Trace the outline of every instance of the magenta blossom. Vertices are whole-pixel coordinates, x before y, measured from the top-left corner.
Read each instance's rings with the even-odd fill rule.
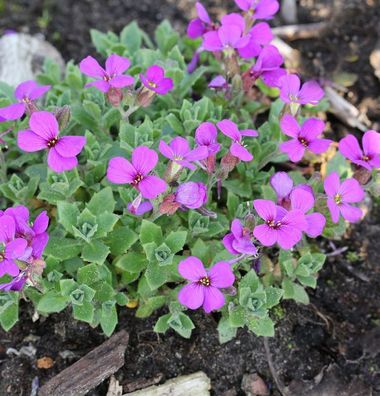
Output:
[[[316,105],[322,98],[324,96],[324,92],[317,82],[313,81],[309,81],[304,83],[301,88],[301,83],[299,77],[295,74],[290,74],[284,76],[280,78],[279,82],[280,86],[280,97],[282,101],[288,104],[294,103],[304,105],[309,104]]]
[[[209,88],[220,89],[227,89],[229,86],[228,82],[226,80],[222,75],[217,75],[219,76],[214,77],[208,85]]]
[[[190,162],[202,160],[208,157],[208,150],[206,147],[202,146],[191,150],[188,142],[185,138],[181,137],[177,137],[171,140],[169,145],[162,140],[160,141],[159,148],[160,153],[165,157],[169,159],[182,167],[186,167],[194,171],[197,168]]]
[[[288,210],[291,208],[291,204],[290,200],[291,194],[295,189],[302,189],[308,192],[313,196],[313,190],[309,185],[305,184],[300,184],[295,187],[293,181],[286,172],[277,172],[271,176],[270,180],[270,184],[277,196],[277,204],[283,207]]]
[[[271,19],[276,14],[279,9],[279,4],[277,0],[235,0],[236,5],[242,10],[248,13],[255,19]]]
[[[129,203],[128,206],[128,211],[132,214],[133,214],[137,216],[141,216],[150,211],[153,209],[153,205],[148,201],[144,201],[146,202],[141,202],[137,207],[132,204],[134,203]]]
[[[263,49],[263,46],[268,45],[273,39],[273,34],[269,25],[265,22],[261,22],[252,27],[248,35],[249,39],[247,45],[243,47],[238,49],[239,54],[241,58],[247,59],[251,58],[256,57],[260,54]]]
[[[364,167],[370,171],[374,168],[380,168],[380,133],[372,130],[369,130],[363,135],[362,142],[363,151],[360,146],[357,139],[353,135],[349,135],[342,139],[339,143],[339,150],[344,157],[350,160],[355,164]]]
[[[229,120],[225,119],[217,123],[218,128],[220,129],[223,134],[234,140],[230,147],[230,154],[238,158],[242,161],[251,161],[253,158],[252,154],[248,151],[244,145],[243,137],[258,137],[258,132],[254,130],[249,129],[240,131],[235,123]]]
[[[301,187],[297,187],[293,189],[290,197],[292,210],[298,210],[302,211],[305,215],[306,225],[304,231],[310,238],[315,238],[321,235],[325,226],[326,220],[324,216],[320,213],[316,212],[307,214],[313,209],[315,203],[315,199],[312,192],[308,191]]]
[[[203,122],[197,127],[195,134],[195,140],[198,146],[202,146],[207,148],[209,155],[215,154],[219,151],[221,147],[217,140],[217,129],[213,123],[209,122]]]
[[[154,168],[158,161],[158,156],[156,152],[144,146],[139,146],[132,151],[132,163],[122,157],[115,157],[110,160],[107,171],[107,177],[110,182],[117,184],[130,184],[139,191],[144,198],[153,199],[162,193],[167,189],[167,184],[160,178],[156,176],[150,175],[150,173]]]
[[[175,201],[184,207],[190,209],[197,209],[203,206],[207,201],[207,187],[203,183],[197,182],[191,182],[191,181],[179,185],[175,194]]]
[[[227,234],[223,239],[223,243],[225,247],[230,253],[234,255],[243,254],[253,255],[257,254],[257,250],[252,241],[251,240],[250,230],[243,227],[239,219],[233,219],[231,226],[231,233]]]
[[[365,194],[364,191],[357,180],[352,178],[347,179],[341,183],[339,176],[335,171],[328,176],[326,178],[324,182],[324,188],[327,195],[327,203],[331,216],[333,222],[338,224],[340,215],[341,214],[344,219],[351,223],[359,221],[363,215],[363,210],[350,204],[359,202],[363,200]]]
[[[275,46],[270,45],[264,48],[263,48],[258,57],[254,66],[251,67],[250,72],[250,77],[256,79],[261,78],[265,84],[271,87],[278,87],[280,78],[286,74],[286,72],[281,66],[283,63],[283,58]]]
[[[187,34],[190,38],[195,39],[200,37],[208,31],[213,30],[213,25],[209,15],[207,11],[203,5],[199,1],[196,4],[196,9],[198,17],[190,21],[190,22],[187,28]]]
[[[233,285],[235,278],[230,266],[227,262],[219,262],[214,265],[207,271],[204,267],[203,263],[197,257],[191,256],[179,263],[178,270],[181,276],[191,282],[185,286],[179,291],[178,298],[180,303],[190,309],[197,309],[202,306],[206,313],[210,313],[211,311],[220,309],[225,303],[225,297],[219,289],[223,288],[227,288]]]
[[[22,290],[28,278],[25,272],[21,272],[9,282],[2,284],[0,284],[0,290],[7,291],[18,291]]]
[[[265,223],[254,228],[253,235],[265,246],[272,246],[277,242],[281,248],[286,250],[290,249],[302,239],[302,231],[306,229],[307,225],[304,214],[301,210],[292,210],[288,211],[282,207],[275,205],[273,201],[259,199],[254,201],[254,207],[259,216],[265,221]]]
[[[49,238],[47,231],[46,233],[49,224],[49,220],[46,211],[41,212],[36,218],[32,224],[30,224],[30,216],[28,208],[24,206],[16,206],[18,207],[8,208],[4,212],[0,211],[0,218],[3,216],[11,216],[14,220],[16,229],[15,234],[16,238],[23,238],[27,243],[27,248],[26,248],[23,256],[18,259],[29,262],[32,260],[37,260],[41,259],[44,250],[48,242]]]
[[[13,276],[17,276],[19,273],[19,269],[15,260],[21,258],[24,254],[27,247],[27,243],[24,239],[20,238],[15,238],[16,232],[16,225],[14,219],[10,216],[5,215],[0,218],[0,245],[4,246],[0,252],[0,278],[6,274]]]
[[[89,87],[93,86],[106,94],[111,88],[120,89],[133,84],[134,82],[134,78],[128,75],[123,74],[130,66],[130,59],[114,54],[112,54],[107,59],[105,63],[105,68],[104,70],[92,56],[88,56],[80,62],[80,71],[84,74],[97,80],[86,84],[85,87]]]
[[[27,152],[34,152],[46,149],[48,150],[48,164],[51,169],[58,173],[65,171],[71,170],[77,166],[78,162],[76,156],[82,151],[87,139],[83,136],[65,136],[59,137],[59,128],[58,123],[54,115],[45,111],[35,112],[31,115],[29,122],[29,130],[19,131],[17,140],[20,149]]]
[[[0,108],[0,117],[3,121],[7,120],[15,120],[19,119],[27,112],[31,113],[36,110],[35,106],[34,101],[43,96],[51,87],[50,85],[40,86],[33,80],[29,80],[22,83],[18,85],[14,94],[19,103],[12,104],[3,108]]]
[[[323,139],[319,138],[325,127],[324,122],[316,118],[309,118],[303,122],[302,126],[299,125],[297,121],[293,116],[287,114],[281,119],[280,126],[283,132],[292,139],[281,144],[280,145],[280,150],[288,155],[290,160],[293,162],[297,162],[301,160],[304,155],[305,150],[309,150],[316,154],[321,154],[327,150],[332,141],[328,139]]]
[[[245,23],[243,18],[238,14],[231,14],[223,16],[222,25],[216,30],[208,32],[203,35],[203,42],[202,46],[205,50],[213,52],[216,51],[225,51],[229,55],[233,54],[235,50],[247,46],[250,40],[250,36],[244,34]]]
[[[165,95],[173,89],[173,81],[171,78],[165,77],[165,72],[162,67],[155,65],[151,65],[147,70],[145,75],[140,74],[140,78],[143,85],[148,89],[160,95]]]

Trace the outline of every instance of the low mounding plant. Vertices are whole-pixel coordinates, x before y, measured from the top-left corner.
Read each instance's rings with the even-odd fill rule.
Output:
[[[328,107],[323,91],[316,81],[301,82],[300,77],[285,70],[281,54],[272,43],[273,36],[267,22],[278,10],[278,0],[234,0],[241,12],[226,15],[218,22],[213,22],[202,5],[197,3],[198,17],[189,23],[187,37],[180,37],[166,20],[156,29],[153,42],[133,21],[119,34],[91,31],[92,40],[104,63],[87,56],[78,66],[69,61],[63,76],[58,65],[48,62],[37,80],[22,83],[15,90],[1,82],[0,117],[1,168],[0,257],[0,324],[7,331],[17,322],[20,298],[34,305],[34,318],[70,308],[74,318],[101,328],[109,336],[118,324],[118,310],[136,308],[137,317],[143,318],[162,308],[154,330],[163,334],[170,328],[189,338],[194,326],[187,309],[202,309],[207,313],[217,311],[218,327],[221,343],[232,339],[239,327],[246,327],[257,335],[271,336],[280,313],[274,309],[284,298],[307,304],[309,300],[305,287],[316,288],[317,276],[325,261],[315,238],[339,239],[350,222],[358,222],[364,214],[356,204],[363,200],[365,192],[378,190],[375,169],[380,167],[380,134],[371,130],[363,135],[362,148],[354,136],[348,135],[337,144],[322,136],[326,126],[324,113]]]

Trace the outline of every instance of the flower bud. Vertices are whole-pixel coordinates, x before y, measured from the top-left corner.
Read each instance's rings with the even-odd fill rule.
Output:
[[[207,187],[203,183],[195,182],[186,182],[188,183],[181,184],[178,188],[175,195],[175,201],[187,208],[192,209],[197,209],[204,205],[207,201]]]
[[[61,130],[65,128],[69,122],[71,117],[71,113],[70,106],[68,105],[63,105],[65,106],[56,109],[54,113],[59,125],[59,129]]]
[[[136,100],[138,105],[145,108],[149,106],[152,102],[155,97],[156,93],[154,91],[150,90],[143,86],[142,86],[137,95],[137,99]]]
[[[371,177],[371,172],[368,170],[362,167],[358,167],[360,168],[356,169],[353,175],[353,178],[357,180],[361,185],[366,185],[370,179]]]
[[[123,93],[121,89],[117,88],[110,88],[106,94],[107,99],[110,103],[111,105],[115,107],[119,107],[123,99]]]
[[[180,204],[174,200],[176,198],[174,194],[169,194],[171,195],[166,196],[161,204],[159,209],[160,213],[168,215],[172,215],[177,211],[180,206]]]

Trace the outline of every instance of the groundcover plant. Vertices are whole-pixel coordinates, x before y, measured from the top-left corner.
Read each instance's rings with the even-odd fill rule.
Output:
[[[316,288],[318,274],[326,259],[320,248],[322,238],[340,239],[350,223],[360,221],[365,214],[359,204],[366,196],[379,191],[376,169],[380,167],[380,133],[367,131],[361,143],[351,134],[338,143],[322,136],[327,131],[325,111],[329,108],[322,89],[316,81],[301,82],[301,77],[285,69],[283,57],[272,43],[273,35],[267,22],[279,9],[277,0],[236,0],[236,11],[214,22],[200,3],[196,4],[198,17],[190,22],[186,37],[180,37],[166,21],[158,25],[153,41],[134,22],[125,27],[119,35],[92,30],[91,35],[99,56],[84,58],[78,66],[69,61],[63,74],[58,66],[48,61],[36,81],[26,81],[14,89],[1,82],[0,115],[0,193],[0,324],[7,331],[18,321],[19,300],[24,300],[35,308],[33,319],[70,308],[74,318],[102,328],[105,334],[111,335],[118,322],[118,310],[134,308],[138,317],[145,318],[160,308],[163,314],[155,324],[155,331],[165,333],[170,327],[184,337],[190,337],[194,325],[188,314],[189,310],[200,309],[216,315],[221,343],[230,340],[242,326],[261,336],[273,336],[276,321],[283,314],[277,307],[284,298],[308,304],[307,287]]]

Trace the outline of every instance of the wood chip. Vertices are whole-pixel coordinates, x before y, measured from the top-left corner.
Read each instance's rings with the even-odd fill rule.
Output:
[[[128,342],[129,337],[127,331],[123,330],[116,334],[72,365],[64,370],[41,387],[39,392],[39,396],[51,396],[55,395],[64,396],[79,396],[84,395],[101,383],[124,365],[124,355]]]
[[[307,39],[319,37],[328,26],[329,26],[327,22],[317,22],[319,23],[301,24],[287,25],[273,28],[272,30],[273,34],[281,38],[281,39],[285,39],[290,41],[302,39]]]
[[[54,363],[53,359],[50,357],[43,357],[38,359],[36,364],[39,369],[50,369],[52,366],[53,368]]]
[[[123,388],[119,383],[119,381],[112,375],[110,379],[109,387],[106,396],[122,396],[123,392]]]
[[[198,372],[190,375],[181,376],[168,381],[162,385],[154,386],[124,395],[133,396],[210,396],[211,382],[205,373],[201,372]]]

